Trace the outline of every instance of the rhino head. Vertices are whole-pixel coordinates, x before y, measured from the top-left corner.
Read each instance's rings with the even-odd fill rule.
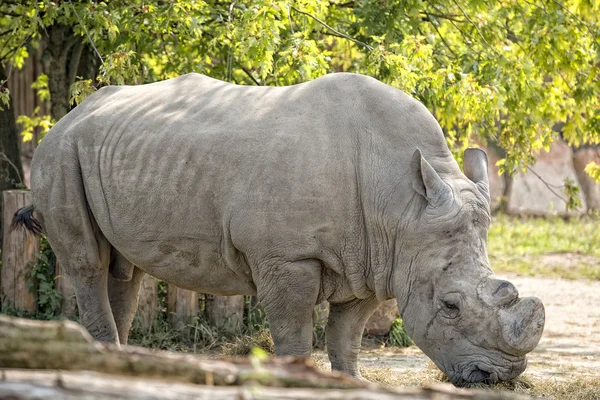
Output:
[[[402,264],[408,265],[409,284],[399,276],[394,278],[396,296],[407,331],[415,342],[456,385],[472,382],[492,382],[509,380],[519,375],[526,367],[526,354],[534,349],[539,341],[544,327],[545,314],[542,302],[536,297],[520,298],[514,284],[494,276],[487,257],[487,240],[490,217],[489,207],[490,195],[487,173],[487,155],[480,149],[468,149],[464,156],[464,175],[438,164],[439,174],[423,156],[419,150],[415,151],[411,164],[412,184],[418,211],[409,227],[410,235],[403,235],[402,249],[410,249]]]

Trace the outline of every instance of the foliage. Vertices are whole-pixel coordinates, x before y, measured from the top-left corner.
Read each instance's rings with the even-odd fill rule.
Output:
[[[80,79],[73,83],[70,89],[70,101],[71,105],[75,105],[81,103],[84,99],[95,91],[95,87],[93,85],[91,79],[84,80]]]
[[[573,210],[577,210],[582,206],[579,194],[580,194],[580,189],[578,185],[577,185],[575,181],[567,177],[564,181],[564,186],[563,190],[565,194],[566,198],[566,211]]]
[[[37,319],[53,319],[59,315],[61,302],[63,297],[56,287],[55,274],[56,258],[45,237],[40,240],[40,252],[36,255],[37,261],[30,263],[31,268],[28,274],[30,292],[37,292]]]
[[[35,107],[33,116],[21,115],[18,117],[16,122],[21,125],[21,133],[23,142],[27,142],[32,140],[33,138],[34,129],[40,128],[41,139],[47,133],[54,124],[54,122],[50,115],[39,115],[40,107]]]
[[[63,297],[61,293],[57,290],[55,278],[56,258],[46,238],[42,237],[40,240],[40,250],[36,255],[36,261],[29,263],[31,268],[27,273],[25,277],[28,283],[29,292],[35,292],[37,297],[37,308],[35,312],[30,312],[23,310],[19,310],[10,305],[2,309],[3,314],[33,319],[48,320],[60,318],[60,307]]]
[[[327,0],[269,1],[255,0],[227,3],[212,1],[157,0],[134,5],[123,1],[97,2],[57,2],[27,0],[20,2],[6,1],[0,8],[0,60],[8,60],[18,68],[29,53],[29,48],[47,40],[45,31],[59,25],[70,26],[74,36],[94,45],[104,61],[97,80],[80,83],[74,91],[73,101],[78,102],[98,84],[126,84],[151,82],[190,72],[197,72],[240,84],[287,85],[303,82],[334,71],[361,72],[402,89],[419,99],[434,113],[445,131],[449,145],[457,153],[475,140],[495,142],[506,151],[506,158],[500,161],[501,168],[512,171],[532,163],[535,151],[549,146],[553,138],[552,127],[557,122],[564,122],[563,136],[571,145],[600,142],[600,85],[599,2],[570,0],[548,2],[508,0],[494,3],[477,0],[444,2],[435,0],[379,0],[366,2]]]
[[[409,347],[414,345],[414,343],[406,331],[404,325],[402,318],[397,318],[392,324],[389,334],[387,342],[387,346],[405,347]]]
[[[39,129],[40,135],[40,141],[47,132],[48,132],[55,122],[50,115],[40,115],[40,108],[39,106],[34,109],[33,115],[29,116],[25,115],[20,115],[16,121],[21,127],[21,134],[23,142],[27,142],[33,140],[34,129]],[[45,74],[41,74],[36,78],[35,82],[32,83],[31,88],[36,90],[38,96],[41,101],[50,101],[50,92],[48,86],[48,76]]]
[[[10,92],[8,88],[6,87],[1,87],[3,86],[5,82],[1,81],[0,82],[0,111],[2,111],[5,109],[2,107],[8,107],[10,104]]]
[[[585,171],[594,179],[596,184],[600,183],[600,167],[597,163],[592,161],[586,166]]]

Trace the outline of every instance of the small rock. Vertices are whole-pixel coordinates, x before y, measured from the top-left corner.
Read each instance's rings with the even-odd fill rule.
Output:
[[[372,335],[384,335],[388,334],[394,320],[399,317],[396,299],[391,299],[381,303],[377,309],[369,319],[365,327],[365,332]]]

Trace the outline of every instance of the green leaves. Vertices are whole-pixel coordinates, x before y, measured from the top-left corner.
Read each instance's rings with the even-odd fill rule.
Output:
[[[596,183],[600,183],[600,167],[597,163],[592,161],[585,168],[585,172],[586,172],[594,179]]]
[[[70,94],[71,92],[70,104],[75,105],[79,104],[88,96],[93,93],[97,89],[93,85],[91,78],[86,80],[81,80],[75,81],[71,87]]]
[[[272,1],[254,0],[226,3],[215,1],[152,1],[134,5],[122,1],[79,3],[28,0],[17,5],[0,5],[0,35],[7,29],[13,34],[0,37],[0,59],[20,66],[27,55],[27,47],[19,44],[45,41],[44,29],[53,24],[69,25],[76,36],[94,44],[104,59],[98,79],[75,84],[71,89],[72,101],[78,103],[100,85],[153,82],[191,72],[203,73],[218,79],[249,85],[290,85],[310,80],[327,73],[343,71],[367,74],[409,93],[423,102],[440,122],[452,150],[457,154],[472,142],[491,142],[506,152],[500,166],[503,170],[514,171],[534,162],[533,153],[547,147],[558,134],[551,129],[558,121],[563,123],[562,135],[572,146],[600,142],[600,23],[600,3],[569,0],[562,2],[486,2],[479,0],[457,1],[383,0],[350,2],[323,0]]]
[[[61,303],[63,297],[56,287],[55,278],[56,258],[45,237],[40,240],[40,252],[36,255],[37,261],[30,263],[31,268],[28,272],[29,291],[37,293],[37,301],[38,305],[35,317],[39,319],[51,319],[55,318],[59,315]]]
[[[21,131],[22,139],[25,142],[31,141],[33,138],[33,132],[35,128],[40,128],[40,141],[55,123],[52,119],[50,115],[39,115],[40,109],[39,106],[34,109],[34,112],[32,116],[22,115],[19,116],[16,121],[21,127]]]
[[[8,88],[4,87],[3,88],[4,82],[0,82],[0,111],[2,111],[5,109],[2,107],[8,107],[10,104],[10,92]]]

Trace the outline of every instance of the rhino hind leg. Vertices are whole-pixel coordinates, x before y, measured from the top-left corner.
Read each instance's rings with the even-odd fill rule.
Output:
[[[116,326],[109,302],[107,286],[109,274],[110,252],[111,246],[98,227],[92,216],[86,209],[87,205],[83,203],[79,205],[84,212],[74,213],[72,206],[58,207],[53,208],[51,213],[45,213],[43,207],[37,212],[43,214],[45,228],[48,240],[65,274],[73,285],[77,301],[81,323],[96,340],[109,343],[119,344]]]
[[[130,262],[116,250],[117,249],[112,248],[111,253],[111,260],[109,269],[111,277],[119,281],[130,281],[132,278],[135,266]]]
[[[332,368],[345,373],[356,378],[361,378],[358,366],[358,355],[360,350],[363,333],[365,325],[368,319],[380,303],[374,296],[366,299],[355,299],[351,301],[343,303],[336,303],[330,304],[330,308],[326,332],[327,349]]]
[[[275,353],[279,356],[290,355],[307,357],[311,355],[313,334],[312,323],[312,314],[319,294],[321,274],[321,263],[317,260],[303,260],[295,262],[282,263],[262,269],[268,272],[257,280],[257,295],[265,311],[274,343]]]
[[[108,292],[111,309],[115,321],[119,339],[121,344],[127,344],[129,334],[135,314],[137,310],[140,287],[145,273],[140,269],[129,263],[131,274],[129,280],[116,279],[112,274],[108,277]]]

